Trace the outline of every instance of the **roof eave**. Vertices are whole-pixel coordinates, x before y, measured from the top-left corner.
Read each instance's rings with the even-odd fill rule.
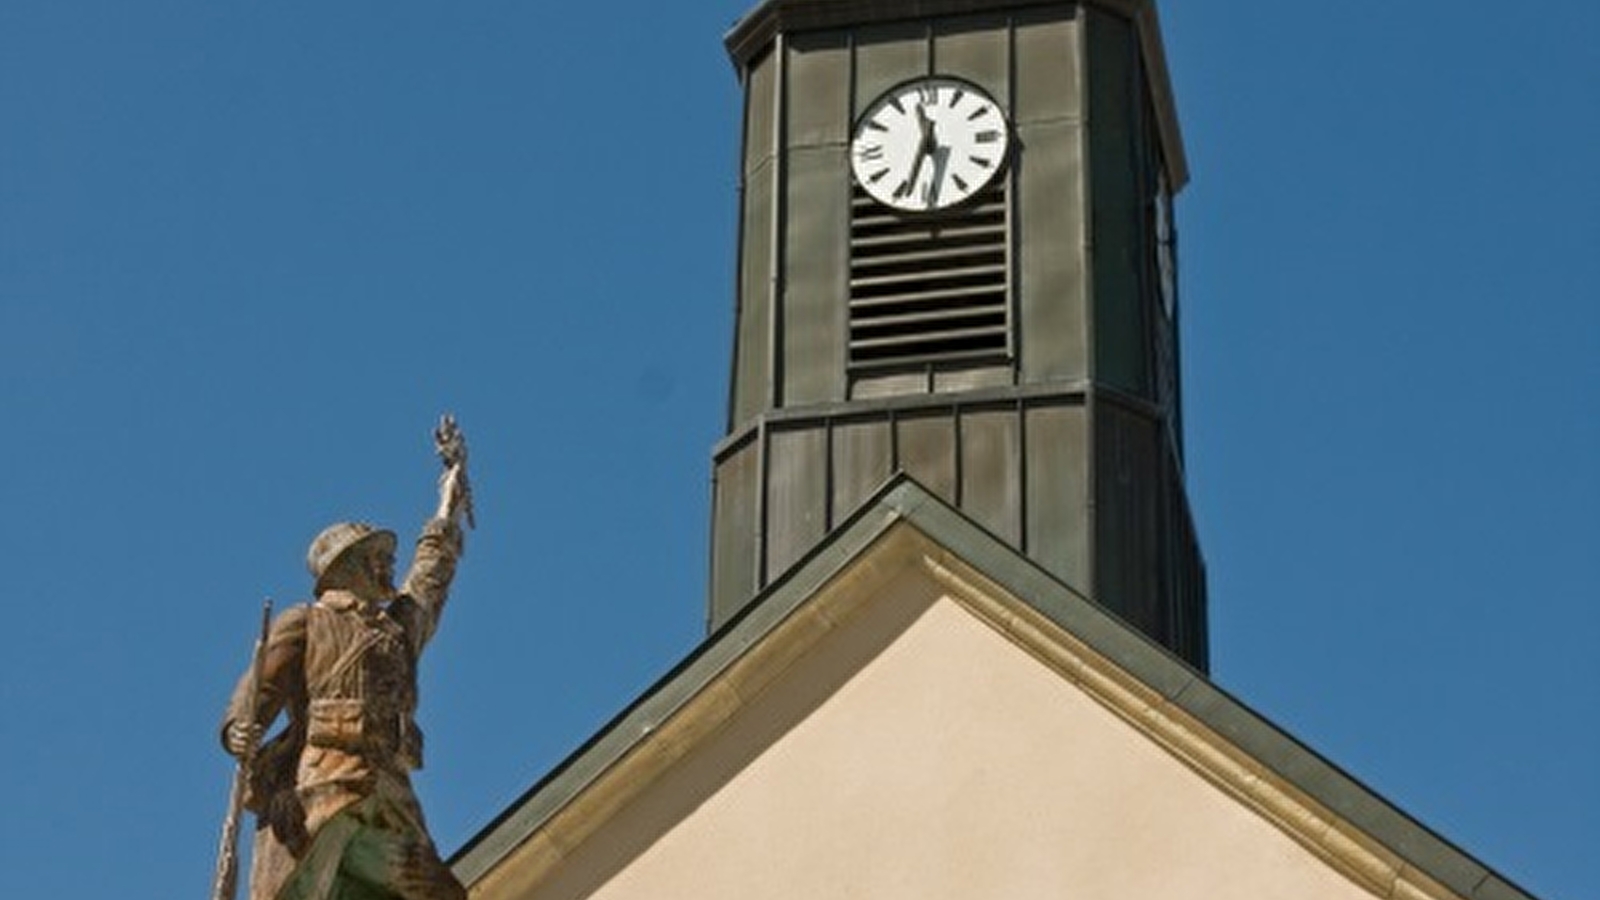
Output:
[[[1381,849],[1376,855],[1355,845],[1342,867],[1360,874],[1364,882],[1401,877],[1413,884],[1432,882],[1467,900],[1535,900],[1531,895],[1458,848],[1277,727],[1166,650],[1034,564],[905,475],[890,480],[848,520],[592,738],[472,838],[450,861],[458,876],[469,885],[495,871],[573,800],[603,782],[617,763],[658,737],[663,725],[701,696],[837,577],[850,570],[879,540],[908,525],[944,550],[965,569],[1009,595],[1133,679],[1153,701],[1221,738],[1290,789],[1286,809],[1299,815],[1306,808],[1292,798],[1302,797],[1351,826]],[[1334,841],[1342,854],[1349,836]]]
[[[1177,194],[1188,182],[1189,173],[1154,0],[869,0],[765,0],[737,22],[726,34],[723,42],[737,71],[742,73],[763,54],[779,34],[870,24],[878,22],[1058,5],[1089,5],[1104,8],[1133,21],[1138,31],[1172,191]]]

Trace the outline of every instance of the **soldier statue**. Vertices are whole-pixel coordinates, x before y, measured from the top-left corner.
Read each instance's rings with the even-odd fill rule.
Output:
[[[471,494],[465,470],[465,444],[452,418],[446,416],[435,434],[445,466],[436,516],[423,527],[409,572],[398,589],[393,586],[396,534],[361,523],[341,522],[322,531],[310,545],[306,562],[314,580],[315,601],[289,609],[272,622],[255,664],[240,681],[223,720],[222,739],[228,752],[250,763],[243,803],[258,816],[249,900],[464,900],[467,892],[442,861],[428,833],[408,773],[422,765],[422,735],[415,722],[418,657],[436,630],[463,545],[462,519],[471,524]],[[287,724],[259,750],[259,739],[281,714]]]

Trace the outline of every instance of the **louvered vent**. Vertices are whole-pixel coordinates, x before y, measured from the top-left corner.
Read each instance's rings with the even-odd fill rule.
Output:
[[[867,367],[1003,356],[1009,351],[1006,178],[997,180],[954,213],[933,218],[899,215],[874,202],[858,186],[854,190],[851,215],[850,324],[849,354],[852,366]]]

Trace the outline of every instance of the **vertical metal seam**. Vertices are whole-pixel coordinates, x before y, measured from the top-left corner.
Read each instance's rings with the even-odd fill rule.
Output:
[[[1024,399],[1019,397],[1015,402],[1015,412],[1017,420],[1017,454],[1016,458],[1018,491],[1017,519],[1018,549],[1026,556],[1031,556],[1031,531],[1029,527],[1030,493],[1028,439],[1028,419],[1029,403]]]
[[[853,199],[854,190],[851,158],[858,105],[859,75],[857,32],[854,27],[846,32],[847,102],[847,129],[845,137],[845,162],[842,189],[847,222],[844,230],[845,250],[845,265],[841,274],[838,301],[835,305],[835,326],[842,339],[839,343],[836,359],[842,375],[843,400],[848,401],[854,398],[854,375],[850,364],[851,344],[851,322],[850,317],[851,277],[855,264],[855,213]]]
[[[1166,186],[1163,199],[1168,233],[1167,255],[1171,268],[1172,312],[1168,323],[1171,337],[1172,393],[1170,414],[1181,483],[1186,483],[1186,466],[1183,424],[1184,419],[1182,402],[1183,394],[1182,346],[1180,322],[1182,309],[1182,293],[1180,283],[1179,236],[1176,215],[1176,192],[1171,188],[1170,178],[1164,175]],[[1165,172],[1166,158],[1164,153],[1160,164]]]
[[[730,355],[725,418],[725,432],[731,435],[735,427],[742,322],[744,315],[743,273],[746,262],[745,224],[747,220],[748,183],[747,174],[748,167],[751,71],[749,65],[741,65],[739,76],[742,100],[737,184],[736,245],[733,273],[734,314],[732,332],[733,351]],[[706,587],[705,626],[708,634],[714,629],[718,616],[718,592],[717,563],[720,546],[718,535],[719,512],[717,502],[720,477],[717,461],[712,458],[709,540],[706,554],[709,574]]]
[[[952,503],[959,509],[964,509],[965,490],[964,479],[964,464],[965,456],[963,440],[963,420],[966,407],[958,401],[951,403],[951,415],[953,433],[952,450],[953,485],[952,490]]]
[[[1100,575],[1098,501],[1100,454],[1098,443],[1099,400],[1097,396],[1098,362],[1095,306],[1097,298],[1094,267],[1094,201],[1092,185],[1093,149],[1089,136],[1094,127],[1093,91],[1087,59],[1091,42],[1089,33],[1094,12],[1080,6],[1079,26],[1073,30],[1075,76],[1079,93],[1080,124],[1078,134],[1080,158],[1077,174],[1083,229],[1080,250],[1082,254],[1082,276],[1086,379],[1084,394],[1084,437],[1088,458],[1085,462],[1084,518],[1086,522],[1084,557],[1087,569],[1082,578],[1082,587],[1090,598],[1098,600]]]
[[[1144,362],[1142,369],[1145,391],[1151,397],[1157,397],[1159,380],[1155,327],[1156,306],[1159,302],[1158,289],[1155,283],[1151,250],[1154,244],[1148,210],[1152,191],[1150,181],[1151,138],[1149,131],[1153,124],[1146,101],[1149,93],[1139,35],[1136,28],[1130,36],[1128,51],[1133,61],[1129,74],[1128,95],[1136,108],[1130,111],[1130,119],[1135,125],[1133,132],[1133,155],[1138,166],[1136,188],[1139,213],[1136,219],[1138,244],[1142,258],[1137,268],[1139,322],[1141,326],[1140,344]]]
[[[767,515],[769,511],[768,495],[770,488],[770,457],[769,448],[770,436],[767,417],[763,414],[757,426],[756,440],[757,444],[755,514],[753,518],[755,565],[755,583],[751,595],[741,599],[740,608],[751,600],[767,583],[767,566],[769,555],[767,549]]]
[[[788,175],[786,139],[787,47],[783,33],[779,32],[774,39],[774,81],[772,137],[773,145],[773,196],[770,232],[772,268],[769,274],[768,300],[767,409],[781,408],[783,400],[784,358],[782,341],[784,337],[783,319],[786,254],[783,222],[787,211]]]
[[[743,274],[746,263],[745,225],[748,217],[746,206],[749,197],[748,184],[748,168],[751,71],[746,65],[740,72],[740,85],[743,99],[740,129],[741,149],[738,165],[737,196],[736,247],[733,284],[735,301],[732,342],[734,350],[730,357],[725,428],[725,432],[731,434],[736,425],[741,337],[740,329],[744,316]]]
[[[1188,658],[1185,644],[1183,622],[1185,616],[1182,605],[1182,576],[1179,562],[1182,556],[1169,477],[1170,467],[1161,447],[1161,440],[1158,433],[1156,441],[1156,464],[1161,473],[1162,483],[1157,513],[1161,528],[1158,538],[1158,564],[1159,568],[1156,601],[1161,606],[1167,635],[1163,642],[1172,652]]]
[[[713,459],[710,483],[710,532],[706,554],[707,570],[705,613],[704,625],[707,634],[711,633],[714,629],[716,619],[718,570],[716,565],[719,544],[717,531],[718,517],[718,491],[719,477],[717,465]]]
[[[1018,88],[1017,17],[1013,11],[1005,15],[1006,41],[1006,99],[1012,145],[1006,204],[1006,243],[1008,311],[1008,336],[1011,361],[1011,383],[1014,388],[1023,383],[1023,355],[1027,350],[1023,335],[1021,256],[1017,241],[1021,222],[1015,206],[1019,202],[1023,149],[1017,128]],[[1030,523],[1030,492],[1027,414],[1028,403],[1019,397],[1014,405],[1017,421],[1016,474],[1018,489],[1016,516],[1018,550],[1031,557],[1034,536]]]
[[[835,478],[834,451],[836,417],[830,415],[823,418],[822,426],[824,431],[823,466],[823,537],[832,532],[834,519],[834,500]]]
[[[1017,80],[1016,17],[1012,12],[1006,15],[1007,42],[1006,99],[1012,145],[1009,170],[1006,175],[1005,232],[1007,316],[1007,349],[1010,360],[1012,385],[1022,382],[1022,354],[1025,350],[1021,327],[1020,254],[1017,242],[1019,224],[1015,209],[1020,191],[1020,170],[1022,163],[1022,146],[1015,126],[1017,107],[1016,84]]]
[[[905,471],[900,457],[899,436],[899,417],[896,409],[891,407],[888,411],[889,444],[891,474]]]

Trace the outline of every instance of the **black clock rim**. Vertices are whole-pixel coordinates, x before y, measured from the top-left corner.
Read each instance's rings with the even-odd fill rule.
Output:
[[[916,76],[901,80],[879,92],[856,117],[851,126],[850,143],[851,148],[860,137],[860,131],[866,119],[887,98],[912,85],[934,81],[956,83],[969,88],[996,105],[1001,111],[1001,120],[1006,133],[1006,147],[998,164],[983,186],[987,186],[1006,175],[1015,147],[1015,136],[1009,111],[991,92],[967,78],[936,73]],[[898,215],[924,218],[948,215],[974,203],[982,187],[961,200],[946,206],[922,210],[910,210],[885,202],[872,193],[860,179],[852,151],[848,165],[851,183],[862,189],[873,201]]]

